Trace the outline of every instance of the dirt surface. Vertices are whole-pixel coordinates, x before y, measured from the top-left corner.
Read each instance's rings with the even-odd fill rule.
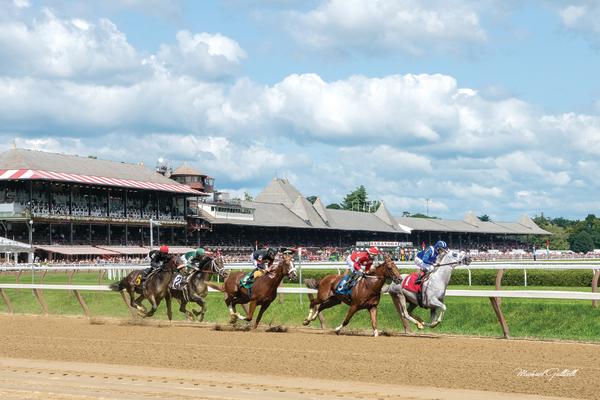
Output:
[[[210,328],[175,324],[135,324],[113,320],[91,321],[81,318],[0,315],[0,399],[126,399],[130,398],[285,399],[340,399],[533,399],[542,396],[600,399],[600,345],[588,344],[451,337],[382,337],[376,338],[300,332],[286,333],[216,331]],[[555,373],[570,370],[566,377]],[[542,376],[518,376],[533,373]]]

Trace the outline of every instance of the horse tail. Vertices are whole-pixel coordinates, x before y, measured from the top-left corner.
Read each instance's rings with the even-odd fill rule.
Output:
[[[124,277],[121,281],[110,284],[109,287],[112,291],[122,291],[124,288],[125,290],[124,283],[125,279]]]
[[[304,282],[307,288],[312,289],[318,289],[320,284],[321,280],[318,280],[310,278],[308,280],[307,278]]]
[[[225,291],[224,286],[224,284],[217,284],[213,282],[207,281],[205,281],[206,285],[211,288],[212,288],[221,292],[223,292]]]

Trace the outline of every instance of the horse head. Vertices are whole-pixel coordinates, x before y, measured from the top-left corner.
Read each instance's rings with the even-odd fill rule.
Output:
[[[293,261],[293,256],[290,254],[283,254],[282,259],[282,260],[279,265],[282,267],[282,271],[284,275],[287,275],[290,280],[295,280],[297,276],[296,268]]]
[[[167,270],[176,270],[179,266],[183,264],[183,260],[175,255],[169,253],[169,257],[165,263],[163,263],[163,268]]]
[[[228,274],[227,270],[225,269],[223,257],[222,257],[219,252],[218,255],[211,260],[211,267],[212,271],[218,273],[222,278],[226,278]]]
[[[383,273],[385,277],[390,279],[396,284],[400,283],[402,279],[401,274],[396,265],[391,258],[390,254],[384,254],[384,262],[376,268],[384,268]]]

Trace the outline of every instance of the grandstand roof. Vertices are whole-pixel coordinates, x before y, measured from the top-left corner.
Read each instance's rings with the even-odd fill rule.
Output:
[[[493,234],[550,234],[538,226],[525,215],[517,222],[482,222],[473,213],[466,213],[464,220],[458,220],[406,217],[393,217],[382,202],[376,212],[371,213],[332,209],[326,209],[319,198],[312,204],[286,179],[275,178],[267,186],[252,202],[244,201],[241,206],[254,209],[254,219],[215,218],[207,215],[206,219],[210,222],[216,224],[229,224],[299,228],[310,228],[362,231],[369,231],[399,233],[411,233],[411,231],[430,231]]]
[[[162,175],[144,168],[143,165],[125,163],[78,156],[23,149],[11,149],[0,154],[0,180],[43,180],[73,182],[106,186],[118,186],[138,189],[177,192],[197,195],[202,193],[167,178]]]

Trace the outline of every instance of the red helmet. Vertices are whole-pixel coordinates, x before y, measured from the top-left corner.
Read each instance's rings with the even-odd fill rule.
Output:
[[[168,255],[169,251],[169,247],[166,245],[162,245],[161,247],[160,245],[159,252],[162,253],[167,253]]]
[[[374,256],[379,255],[380,252],[376,247],[372,246],[367,251],[370,255]]]

